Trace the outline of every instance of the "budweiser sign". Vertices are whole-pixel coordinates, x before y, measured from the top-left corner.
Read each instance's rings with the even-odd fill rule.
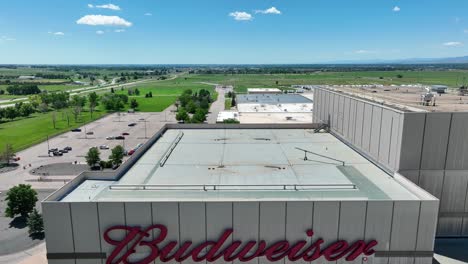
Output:
[[[374,247],[378,244],[375,240],[366,242],[362,240],[355,241],[351,243],[341,240],[329,243],[320,238],[315,240],[313,230],[306,230],[305,236],[311,238],[311,243],[304,240],[292,242],[285,240],[269,243],[263,240],[259,241],[232,241],[233,229],[226,229],[217,240],[195,244],[191,241],[186,241],[180,244],[175,241],[166,241],[168,231],[166,226],[157,224],[144,229],[138,227],[116,226],[109,228],[104,234],[105,241],[115,247],[107,259],[106,264],[131,263],[149,264],[156,260],[164,262],[173,260],[179,262],[186,260],[190,258],[196,262],[206,261],[211,262],[219,260],[229,262],[236,260],[244,262],[263,256],[271,262],[285,259],[296,261],[300,260],[313,261],[323,256],[327,261],[334,261],[343,258],[347,261],[352,261],[360,256],[365,257],[375,254]],[[147,256],[137,261],[129,259],[139,246],[150,250]],[[127,235],[119,241],[112,238],[123,231]],[[153,233],[155,235],[154,239],[150,239]]]

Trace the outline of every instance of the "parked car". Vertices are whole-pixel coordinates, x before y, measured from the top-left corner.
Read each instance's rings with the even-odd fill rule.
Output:
[[[64,149],[63,150],[59,150],[60,153],[68,153],[68,151]]]
[[[114,138],[117,140],[125,140],[125,137],[123,136],[118,136]]]
[[[72,149],[72,147],[68,146],[67,145],[64,149],[64,150],[71,151]]]
[[[57,151],[53,152],[53,155],[56,156],[63,156],[63,152],[62,154],[60,151]]]
[[[52,153],[58,151],[58,148],[52,148],[54,149],[49,149],[49,151],[47,152]]]
[[[132,156],[130,155],[134,154],[135,150],[133,149],[131,150],[129,150],[127,154],[128,156]]]
[[[129,127],[133,127],[137,125],[137,123],[132,123],[128,124]]]
[[[123,132],[122,135],[124,136],[126,136],[131,135],[127,132]]]
[[[16,162],[20,160],[21,158],[18,156],[16,156],[12,158],[12,161]]]
[[[110,136],[106,137],[106,140],[113,140],[116,138],[113,136]]]
[[[88,135],[94,135],[94,132],[90,131],[90,132],[85,133]]]
[[[78,128],[70,130],[73,132],[81,132],[82,130]]]
[[[99,149],[104,150],[109,149],[109,146],[105,145],[101,145],[100,147],[99,145]]]

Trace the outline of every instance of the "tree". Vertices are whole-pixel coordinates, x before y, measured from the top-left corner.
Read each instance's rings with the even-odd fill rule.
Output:
[[[204,123],[202,122],[206,121],[206,117],[207,111],[205,109],[199,108],[198,108],[195,113],[192,117],[191,122],[194,123]]]
[[[110,90],[111,93],[115,93],[114,88],[111,88],[111,92]]]
[[[403,76],[402,74],[398,74],[397,77],[398,78],[400,79],[404,77]]]
[[[5,164],[9,165],[10,164],[10,160],[16,156],[16,155],[13,150],[13,148],[11,144],[6,144],[5,148],[1,156],[1,160],[3,160]]]
[[[133,109],[137,109],[139,105],[136,99],[132,99],[130,103],[130,107]]]
[[[43,219],[41,214],[34,208],[32,212],[29,216],[27,221],[27,225],[29,229],[28,232],[31,235],[38,235],[43,234],[44,230]]]
[[[235,94],[233,94],[231,102],[231,106],[234,107],[236,106],[236,99]]]
[[[118,145],[111,150],[111,154],[109,157],[109,158],[115,166],[116,165],[120,165],[122,162],[124,155],[125,150],[124,149],[121,145]]]
[[[8,217],[13,218],[17,215],[24,217],[28,216],[28,214],[32,212],[35,207],[37,200],[38,202],[37,193],[35,190],[31,188],[31,185],[19,184],[19,185],[11,188],[7,193],[7,198],[6,196],[7,203],[7,207],[4,214]]]
[[[14,107],[9,107],[5,108],[5,118],[12,120],[19,116],[19,114],[16,108]]]
[[[75,122],[77,122],[78,115],[80,115],[84,106],[85,106],[86,102],[86,97],[78,96],[79,95],[74,95],[72,98],[71,102],[70,102],[73,108],[72,109],[72,113],[74,114]]]
[[[91,167],[99,163],[101,159],[100,158],[100,154],[99,150],[95,147],[91,147],[85,157],[87,164]]]
[[[196,104],[192,101],[191,101],[187,104],[187,108],[186,106],[188,112],[192,114],[194,114],[197,109],[197,108]]]
[[[226,119],[222,122],[224,123],[227,124],[237,124],[241,123],[237,120],[233,118],[228,118],[230,119]]]
[[[182,121],[187,122],[189,119],[190,118],[187,112],[184,108],[180,108],[176,115],[176,120],[178,121]]]
[[[98,96],[96,93],[97,92],[93,92],[88,95],[88,98],[90,106],[90,110],[91,118],[92,118],[93,113],[98,104],[99,97]]]
[[[24,117],[27,117],[33,113],[34,113],[34,109],[32,105],[28,103],[24,103],[26,104],[22,104],[19,110],[20,115]]]
[[[140,92],[138,88],[136,88],[135,91],[135,95],[138,96],[140,95]]]

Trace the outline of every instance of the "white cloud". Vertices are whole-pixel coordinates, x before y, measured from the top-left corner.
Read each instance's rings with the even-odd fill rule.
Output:
[[[0,39],[0,44],[1,42],[10,41],[14,41],[17,39],[5,36],[1,36]]]
[[[376,53],[376,51],[370,50],[357,50],[353,52],[356,54],[372,54]]]
[[[272,8],[269,8],[265,10],[256,10],[255,13],[268,14],[272,14],[279,15],[283,13],[275,7],[270,7]]]
[[[143,15],[148,16],[152,16],[152,13],[146,13]]]
[[[118,6],[113,4],[105,4],[103,5],[97,5],[96,8],[106,9],[110,9],[111,10],[118,11],[122,9]]]
[[[58,36],[64,36],[65,34],[66,33],[62,32],[58,31],[60,32],[47,32],[50,34]]]
[[[402,9],[398,6],[395,6],[393,9],[394,12],[398,12]]]
[[[120,17],[116,16],[94,15],[86,15],[75,22],[78,24],[96,26],[119,26],[128,27],[132,26],[132,23],[127,21],[124,19]]]
[[[249,21],[253,19],[253,16],[250,14],[246,12],[245,12],[235,11],[237,12],[232,12],[228,15],[234,18],[235,20],[240,21]]]
[[[101,35],[105,33],[104,31],[100,30],[99,30],[95,32],[97,33],[95,34]]]
[[[118,29],[114,30],[114,32],[119,33],[125,32],[125,29]]]
[[[463,46],[463,43],[461,42],[447,42],[442,44],[444,45],[442,46],[453,47],[458,47]]]
[[[108,4],[98,5],[94,6],[93,4],[87,4],[88,8],[95,8],[104,9],[108,9],[116,11],[118,11],[122,9],[118,6],[113,4]]]

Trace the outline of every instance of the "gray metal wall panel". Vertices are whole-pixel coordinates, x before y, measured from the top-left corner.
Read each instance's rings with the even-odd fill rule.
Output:
[[[152,203],[152,214],[153,224],[158,224],[165,225],[168,230],[167,237],[167,241],[175,241],[179,242],[179,203],[170,202],[162,203]],[[156,263],[179,263],[175,261],[163,262],[157,259]],[[174,250],[170,253],[172,253],[176,250]]]
[[[465,208],[466,193],[467,193],[468,178],[465,171],[445,171],[444,183],[442,193],[440,209],[441,212],[464,212]]]
[[[201,202],[181,202],[179,206],[180,212],[179,211],[180,227],[180,239],[182,243],[185,241],[206,241],[206,221],[205,217],[206,215],[205,208],[206,204]],[[181,263],[197,263],[193,261],[192,258],[187,259]],[[198,262],[199,263],[206,263],[206,261]],[[193,244],[191,248],[192,250],[195,246]]]
[[[356,123],[356,109],[357,101],[355,100],[350,100],[350,115],[349,126],[348,131],[349,129],[349,136],[348,138],[350,142],[355,143],[355,139]]]
[[[390,250],[395,251],[403,251],[414,250],[416,247],[416,241],[419,221],[420,201],[394,201],[394,209],[392,223],[392,230],[390,244]]]
[[[344,107],[344,96],[340,95],[338,95],[338,114],[337,125],[337,129],[339,132],[339,133],[343,135],[344,134],[343,127],[343,123],[345,118]]]
[[[48,253],[73,253],[74,251],[73,233],[71,220],[70,203],[61,202],[59,203],[43,203],[42,206],[43,214],[44,228],[46,235],[46,247]]]
[[[419,182],[420,172],[419,170],[403,170],[398,172],[400,173],[400,174],[414,183],[418,185]]]
[[[436,231],[437,224],[438,210],[439,201],[421,201],[420,208],[419,222],[418,227],[417,238],[417,242],[416,251],[433,251],[434,247],[434,239]]]
[[[390,167],[390,149],[392,137],[393,128],[394,124],[393,112],[387,109],[383,109],[382,115],[381,126],[379,145],[378,156],[378,161]]]
[[[401,148],[400,155],[400,163],[399,170],[420,170],[420,164],[423,135],[425,120],[425,114],[415,113],[409,114],[404,114],[404,123],[403,127]]]
[[[55,259],[50,259],[49,261],[48,259],[48,264],[76,264],[75,260],[71,260]]]
[[[85,202],[81,203],[71,203],[71,211],[73,226],[74,242],[75,248],[75,252],[84,253],[92,253],[101,251],[100,238],[101,240],[99,229],[98,217],[97,204],[92,202]]]
[[[102,260],[100,259],[76,259],[76,264],[101,264],[102,262]]]
[[[390,241],[392,221],[393,209],[393,201],[368,201],[366,218],[365,241],[374,240],[378,241],[378,245],[375,248],[380,251],[388,251],[390,248]]]
[[[363,138],[363,132],[365,113],[365,105],[363,102],[357,101],[356,104],[356,117],[355,132],[354,141],[356,146],[362,148],[360,149],[364,149],[362,138]]]
[[[313,226],[313,230],[315,231],[314,236],[316,238],[320,237],[325,241],[332,242],[336,241],[338,238],[339,221],[340,213],[340,203],[331,201],[318,201],[314,203]],[[323,257],[322,257],[318,259],[317,258],[316,263],[335,263],[337,261],[329,262]]]
[[[379,160],[379,154],[380,140],[382,124],[382,116],[383,110],[382,108],[377,106],[373,106],[372,117],[371,133],[370,140],[370,153],[373,157],[375,160]]]
[[[273,243],[280,240],[285,240],[286,236],[286,202],[260,202],[260,239],[265,240],[269,244]],[[284,259],[280,261],[275,262],[271,262],[264,257],[259,257],[259,263],[285,263]]]
[[[234,233],[234,240],[249,241],[259,241],[259,207],[259,203],[255,202],[238,202],[233,204],[233,224],[235,232]],[[258,263],[258,259],[255,259],[249,262],[240,262],[239,260],[235,260],[234,263]]]
[[[314,91],[314,95],[313,106],[314,104],[313,113],[313,122],[315,123],[319,123],[319,121],[321,118],[322,108],[321,97],[321,93],[319,89],[315,89]]]
[[[128,227],[140,227],[144,229],[149,228],[152,224],[152,212],[151,203],[147,202],[129,202],[125,204],[125,222]],[[151,249],[148,247],[140,247],[135,248],[136,252],[130,256],[129,260],[135,262],[143,259],[151,253]],[[153,240],[153,232],[148,239],[149,240]]]
[[[448,146],[449,131],[451,119],[451,113],[429,113],[426,117],[426,124],[424,136],[424,143],[422,153],[421,165],[421,169],[425,170],[443,170],[445,167],[447,145]]]
[[[468,141],[466,137],[468,129],[468,113],[453,113],[450,133],[448,153],[447,154],[447,159],[446,170],[464,170],[468,169]]]
[[[338,126],[339,120],[341,120],[340,116],[339,107],[339,98],[340,96],[335,94],[331,94],[331,98],[333,101],[333,111],[331,114],[333,122],[332,121],[333,128],[337,131],[339,131]]]
[[[401,119],[403,119],[403,115],[399,113],[395,112],[392,113],[393,119],[393,124],[392,128],[391,137],[389,161],[389,165],[391,169],[396,170],[398,169],[400,152],[401,144],[401,133],[402,135]]]
[[[351,113],[350,108],[351,107],[350,104],[351,99],[348,97],[342,97],[344,98],[344,102],[343,117],[344,115],[343,122],[343,126],[342,131],[343,129],[343,135],[349,140],[350,138],[349,125]]]
[[[100,237],[102,238],[106,230],[111,227],[116,226],[120,226],[125,225],[125,214],[124,203],[118,203],[110,202],[108,203],[99,203],[97,204],[99,216],[99,223]],[[101,246],[102,252],[108,255],[114,250],[115,246],[108,244],[104,239],[101,239]],[[125,231],[120,232],[113,232],[111,237],[117,240],[122,240],[126,235]]]
[[[444,176],[444,171],[442,170],[422,170],[420,171],[419,182],[419,186],[433,195],[439,199],[441,198],[443,184]]]
[[[373,112],[373,106],[369,104],[365,104],[364,107],[364,117],[363,121],[362,140],[362,148],[365,152],[370,153],[371,133],[372,128],[373,126],[372,122]]]
[[[311,238],[306,236],[306,231],[313,228],[313,202],[287,202],[286,207],[286,239],[293,243],[301,238],[302,238],[309,243],[311,242]],[[285,263],[310,263],[303,260],[302,259],[294,262],[292,262],[286,259]]]
[[[446,237],[455,236],[459,236],[462,234],[463,222],[463,218],[461,217],[439,217],[438,221],[437,236],[442,236]]]
[[[341,201],[340,211],[339,234],[338,236],[340,240],[350,241],[349,243],[359,240],[363,239],[365,234],[365,223],[367,206],[367,202],[363,201]],[[358,258],[353,261],[346,261],[345,259],[341,259],[336,263],[349,263],[362,264],[362,258]]]
[[[233,210],[232,203],[224,202],[215,202],[213,203],[206,203],[206,212],[207,240],[217,241],[226,229],[233,229],[233,222],[232,224],[233,216],[232,214]],[[210,263],[227,263],[221,258],[216,261]],[[232,236],[231,238],[225,243],[232,242]],[[236,232],[236,230],[233,231]]]

